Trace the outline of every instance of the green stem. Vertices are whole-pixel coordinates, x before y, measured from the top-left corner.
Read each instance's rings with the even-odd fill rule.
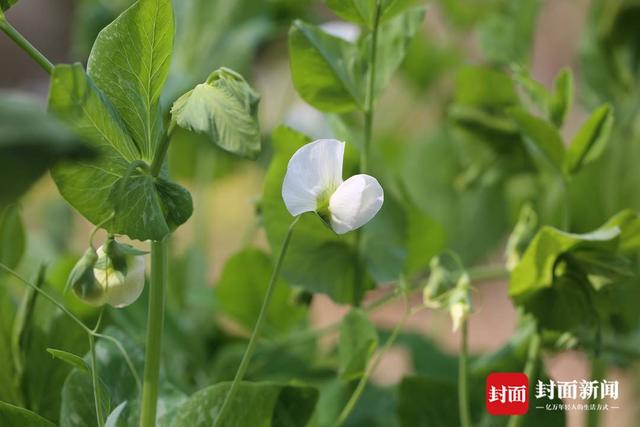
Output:
[[[534,377],[540,354],[541,344],[541,336],[539,332],[536,332],[531,338],[529,345],[526,362],[525,363],[524,372],[528,377],[531,384]],[[519,427],[524,421],[524,415],[511,415],[507,427]]]
[[[285,257],[293,231],[300,217],[299,215],[292,222],[289,227],[285,237],[273,271],[271,276],[263,302],[250,339],[238,369],[220,410],[215,421],[214,427],[218,427],[222,425],[226,412],[228,412],[230,405],[234,398],[240,383],[243,380],[256,347],[258,337],[264,324],[277,282],[283,261]]]
[[[510,277],[510,273],[508,269],[503,265],[491,265],[487,266],[483,266],[473,267],[467,270],[470,278],[472,282],[482,282],[500,280],[508,279]]]
[[[168,129],[166,135],[162,139],[158,148],[155,153],[151,166],[151,173],[154,177],[159,175],[163,165],[165,158],[167,154],[173,132],[175,128],[175,122],[171,121]]]
[[[364,137],[363,144],[360,155],[360,173],[364,174],[368,172],[369,168],[369,152],[371,144],[373,132],[374,110],[376,67],[378,33],[381,11],[381,0],[376,0],[376,9],[372,34],[372,39],[369,54],[369,70],[364,115]],[[358,251],[358,256],[355,274],[355,279],[354,302],[356,306],[360,306],[364,292],[365,270],[364,260],[362,256],[364,251],[363,248],[362,229],[356,230],[356,247]]]
[[[471,415],[469,403],[468,374],[468,362],[469,357],[468,352],[468,319],[465,319],[462,324],[461,329],[461,349],[459,357],[458,376],[458,389],[459,413],[460,423],[462,427],[471,427]]]
[[[102,399],[99,380],[98,369],[95,346],[95,339],[93,335],[89,333],[88,337],[89,339],[91,362],[91,372],[94,395],[94,397],[98,427],[104,427],[104,418],[101,405]]]
[[[605,375],[606,368],[601,358],[596,356],[592,359],[591,364],[591,371],[590,378],[593,382],[594,380],[599,381],[603,379]],[[588,411],[588,415],[587,424],[588,427],[598,427],[600,423],[600,411]],[[589,405],[593,404],[597,404],[599,400],[597,396],[592,396],[589,400]]]
[[[50,75],[52,74],[54,65],[8,22],[2,13],[0,16],[0,29],[24,51],[39,65]]]
[[[168,237],[160,241],[153,241],[151,245],[151,272],[146,344],[145,351],[146,357],[144,375],[140,427],[152,427],[156,425],[157,402],[159,387],[160,366],[162,346],[162,339],[164,322],[165,300],[165,295],[168,279]]]
[[[335,427],[341,427],[347,420],[355,408],[357,403],[362,395],[371,376],[378,368],[385,354],[386,354],[393,344],[409,318],[411,314],[407,296],[407,299],[405,309],[401,319],[395,327],[379,353],[376,357],[375,361],[371,364],[369,366],[360,380],[349,400],[341,412],[335,424]]]

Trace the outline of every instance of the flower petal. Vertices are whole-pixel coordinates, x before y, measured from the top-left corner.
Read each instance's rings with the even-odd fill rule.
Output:
[[[282,196],[286,206],[292,216],[297,216],[305,212],[316,211],[318,198],[324,194],[330,195],[342,182],[342,168],[345,143],[331,139],[321,139],[305,145],[296,151],[289,162],[282,189]]]
[[[329,205],[329,210],[331,213],[331,225],[336,233],[341,234],[354,230],[362,226],[372,219],[380,209],[384,200],[384,193],[382,188],[377,180],[371,176],[362,174],[353,176],[340,185],[340,186],[331,197]]]

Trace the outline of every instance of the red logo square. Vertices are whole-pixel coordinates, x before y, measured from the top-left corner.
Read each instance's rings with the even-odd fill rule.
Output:
[[[496,372],[488,375],[486,379],[486,403],[487,411],[492,415],[521,415],[527,413],[529,404],[529,386],[528,377],[523,373],[502,373]]]

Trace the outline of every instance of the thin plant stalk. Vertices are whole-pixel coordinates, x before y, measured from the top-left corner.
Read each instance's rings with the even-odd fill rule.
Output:
[[[25,52],[46,72],[51,75],[53,71],[54,65],[18,31],[7,21],[3,13],[0,10],[0,29],[19,47]]]
[[[91,334],[88,335],[90,348],[91,366],[91,373],[93,386],[94,398],[98,427],[104,427],[104,417],[101,404],[102,400],[98,371],[96,352],[95,345],[95,337]]]
[[[271,276],[263,302],[250,339],[238,369],[220,410],[215,421],[214,427],[218,427],[222,425],[225,416],[237,392],[238,387],[243,379],[249,366],[252,356],[255,351],[257,342],[265,320],[276,287],[280,272],[295,226],[299,220],[300,216],[297,216],[292,222],[289,227],[285,237],[273,271]]]
[[[527,359],[525,363],[524,372],[530,379],[534,377],[540,355],[541,343],[541,338],[540,333],[536,331],[530,340],[527,355]],[[525,415],[511,415],[507,427],[519,427],[524,421]]]
[[[400,332],[404,327],[412,313],[409,305],[408,296],[405,295],[405,309],[402,317],[398,323],[397,323],[392,332],[373,362],[369,365],[364,374],[358,383],[354,391],[349,400],[341,412],[335,424],[336,427],[341,427],[347,420],[355,408],[357,403],[361,397],[371,376],[378,368],[384,356],[395,342]]]
[[[160,241],[154,241],[151,245],[151,271],[149,304],[146,345],[146,356],[143,386],[140,427],[152,427],[156,425],[157,403],[159,388],[162,340],[164,325],[165,300],[168,278],[168,237]]]
[[[468,319],[465,318],[462,323],[461,328],[461,350],[459,355],[458,372],[458,386],[459,416],[461,427],[471,427],[471,414],[469,400],[468,375],[468,365],[469,361],[468,346]]]
[[[372,140],[375,102],[375,86],[378,36],[378,32],[381,14],[381,0],[376,0],[376,8],[372,33],[372,37],[368,60],[369,62],[369,69],[366,93],[364,116],[364,137],[363,144],[360,155],[360,173],[364,174],[368,173],[369,165],[369,152]],[[356,267],[355,282],[356,287],[354,297],[356,305],[360,305],[364,291],[365,271],[364,261],[362,255],[364,251],[362,235],[362,228],[356,232],[356,247],[358,251],[358,259]]]

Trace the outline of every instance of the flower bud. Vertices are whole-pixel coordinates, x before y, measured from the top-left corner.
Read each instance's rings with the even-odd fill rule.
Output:
[[[468,317],[471,312],[472,306],[470,292],[470,281],[467,274],[463,274],[460,279],[456,287],[451,294],[448,301],[449,312],[452,319],[453,327],[453,331],[457,331],[462,324]]]
[[[90,247],[76,264],[69,275],[65,289],[71,288],[77,296],[86,302],[92,305],[102,305],[101,300],[104,292],[97,282],[94,273],[94,267],[98,259],[98,255],[94,249]]]
[[[108,242],[97,250],[98,259],[93,272],[98,283],[105,293],[101,304],[109,304],[117,308],[128,306],[137,300],[143,291],[145,280],[145,262],[141,252],[130,246],[121,244],[110,238]]]
[[[430,273],[428,281],[423,290],[423,302],[426,307],[433,308],[439,308],[443,306],[444,298],[456,285],[464,272],[458,262],[451,256],[444,254],[432,259],[430,263]]]

